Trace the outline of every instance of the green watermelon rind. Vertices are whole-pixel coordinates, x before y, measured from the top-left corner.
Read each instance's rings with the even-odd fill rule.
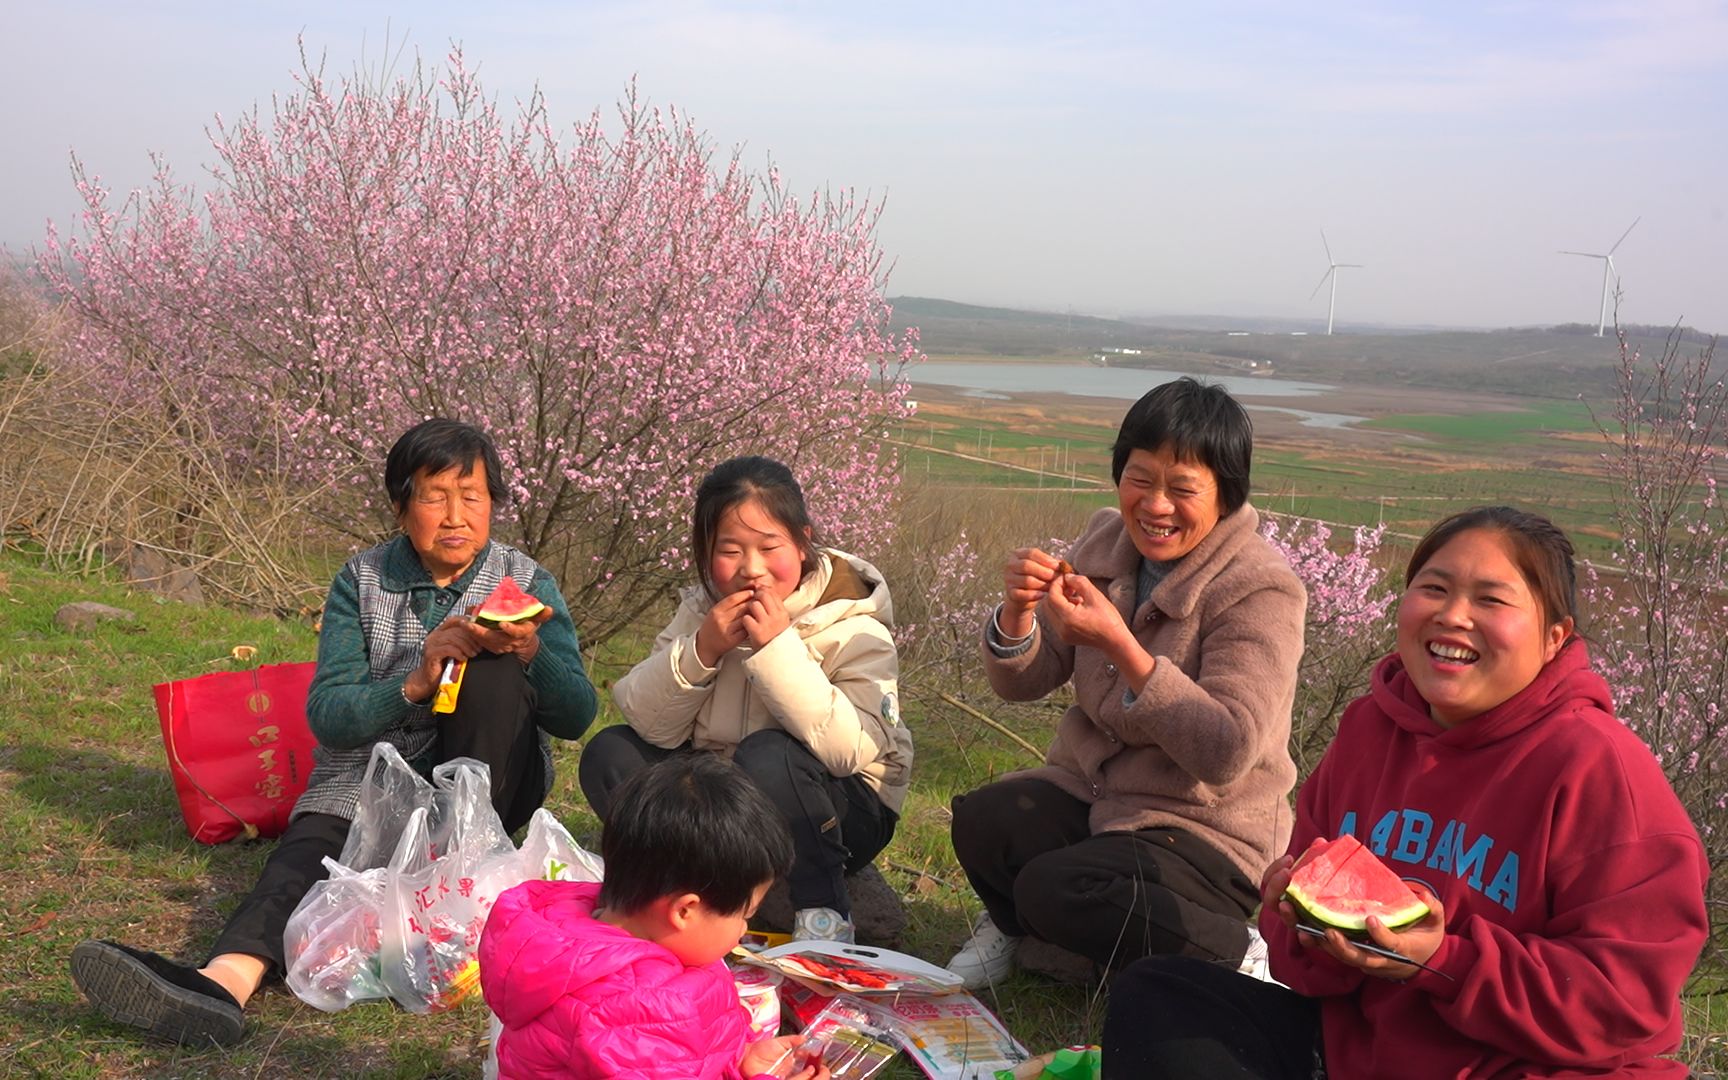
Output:
[[[533,597],[516,586],[514,590],[530,602],[512,611],[488,613],[487,607],[499,602],[498,594],[506,589],[502,580],[499,585],[474,615],[475,622],[483,627],[493,628],[505,623],[517,622],[532,618],[546,609],[546,605]],[[510,584],[514,587],[514,579],[505,578]]]
[[[1329,910],[1314,898],[1306,896],[1298,886],[1292,885],[1285,894],[1293,903],[1299,921],[1315,927],[1339,929],[1347,938],[1365,940],[1369,937],[1366,919],[1369,912],[1354,914]],[[1413,894],[1410,903],[1402,908],[1377,913],[1386,927],[1397,932],[1419,921],[1429,913],[1429,907]]]

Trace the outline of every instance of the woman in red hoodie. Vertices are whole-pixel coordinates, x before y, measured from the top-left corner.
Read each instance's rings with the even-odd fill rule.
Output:
[[[1378,664],[1369,694],[1348,706],[1327,755],[1301,789],[1289,852],[1267,869],[1260,923],[1279,987],[1183,957],[1155,957],[1126,970],[1113,987],[1104,1038],[1106,1071],[1113,1076],[1207,1077],[1684,1077],[1685,1066],[1666,1058],[1682,1037],[1679,994],[1708,933],[1704,896],[1708,867],[1698,835],[1648,748],[1613,716],[1608,685],[1590,669],[1585,642],[1577,636],[1573,547],[1546,518],[1506,507],[1483,507],[1455,515],[1433,527],[1410,559],[1397,619],[1397,651]],[[1316,839],[1349,833],[1363,841],[1428,903],[1430,915],[1397,933],[1369,917],[1370,941],[1423,967],[1367,952],[1332,930],[1322,939],[1298,932],[1286,890],[1294,854]]]

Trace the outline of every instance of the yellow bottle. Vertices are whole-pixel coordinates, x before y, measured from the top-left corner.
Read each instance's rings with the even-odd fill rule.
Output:
[[[454,713],[467,661],[452,659],[446,661],[432,704],[432,712],[445,714]]]

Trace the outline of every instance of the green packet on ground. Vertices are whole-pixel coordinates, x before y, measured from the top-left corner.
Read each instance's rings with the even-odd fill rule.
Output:
[[[1011,1070],[998,1070],[994,1075],[996,1080],[1099,1080],[1101,1073],[1101,1050],[1096,1046],[1066,1048],[1033,1059]]]

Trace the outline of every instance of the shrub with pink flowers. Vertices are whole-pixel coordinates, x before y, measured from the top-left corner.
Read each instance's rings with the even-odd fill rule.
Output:
[[[1672,336],[1659,357],[1644,357],[1620,334],[1619,396],[1596,419],[1606,444],[1602,461],[1615,483],[1615,516],[1620,535],[1619,567],[1601,572],[1588,568],[1581,592],[1594,617],[1586,627],[1598,665],[1613,687],[1617,713],[1653,749],[1702,835],[1713,869],[1728,863],[1728,515],[1719,488],[1728,431],[1728,391],[1713,367],[1714,343],[1695,355],[1683,356],[1680,336]],[[1726,949],[1728,883],[1716,872],[1711,896],[1716,949]]]
[[[887,536],[899,468],[879,435],[908,410],[902,365],[917,358],[915,335],[890,332],[874,233],[879,207],[842,194],[795,198],[771,168],[758,174],[713,148],[682,114],[645,107],[630,90],[610,124],[599,114],[559,132],[537,93],[505,118],[455,50],[441,68],[386,83],[358,75],[332,80],[304,61],[295,92],[211,130],[216,165],[202,194],[178,182],[163,162],[151,188],[118,200],[75,164],[85,212],[70,236],[49,232],[41,268],[78,319],[66,362],[102,384],[115,402],[158,415],[161,431],[208,434],[235,484],[259,478],[324,493],[310,528],[331,526],[351,543],[369,542],[390,525],[378,494],[383,455],[397,433],[429,414],[472,420],[498,439],[515,505],[499,513],[499,532],[557,571],[588,641],[604,640],[687,573],[684,548],[695,482],[721,458],[759,452],[785,460],[800,478],[828,536],[865,551]]]
[[[1386,528],[1354,528],[1348,546],[1336,545],[1327,523],[1312,519],[1262,513],[1262,534],[1288,561],[1308,592],[1304,649],[1292,718],[1291,753],[1303,778],[1314,768],[1336,731],[1338,718],[1346,704],[1366,691],[1368,677],[1376,661],[1392,648],[1391,620],[1386,617],[1396,597],[1379,562]]]

